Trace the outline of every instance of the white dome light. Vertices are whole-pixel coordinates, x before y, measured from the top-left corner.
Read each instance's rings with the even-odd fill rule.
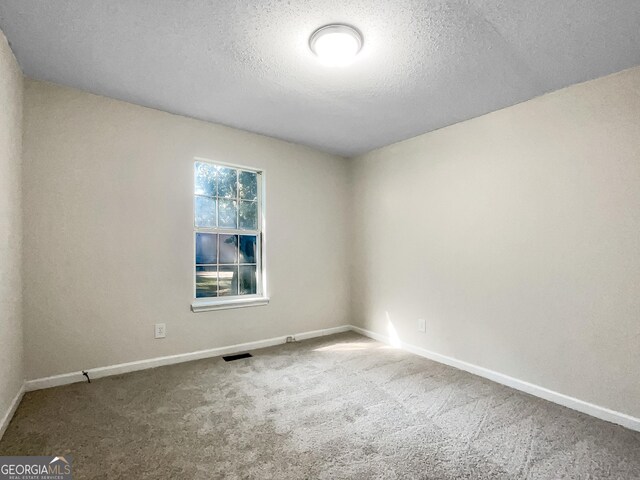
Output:
[[[309,45],[311,49],[318,57],[323,64],[330,66],[344,66],[350,64],[361,49],[362,48],[363,40],[361,33],[351,26],[339,24],[325,25],[317,30],[310,36]]]

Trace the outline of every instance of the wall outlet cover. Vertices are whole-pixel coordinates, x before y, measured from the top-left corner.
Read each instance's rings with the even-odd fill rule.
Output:
[[[159,323],[154,325],[154,337],[157,339],[166,337],[166,324],[164,323]]]
[[[418,319],[417,323],[418,325],[418,331],[422,332],[426,332],[426,320],[424,319]]]

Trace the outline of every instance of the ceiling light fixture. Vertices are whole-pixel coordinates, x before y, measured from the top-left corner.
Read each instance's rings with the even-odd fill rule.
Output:
[[[351,26],[342,24],[330,24],[322,27],[316,30],[311,36],[309,40],[309,46],[311,50],[320,60],[324,64],[330,66],[344,66],[352,63],[358,53],[361,49],[363,44],[363,39],[362,35],[358,30]]]

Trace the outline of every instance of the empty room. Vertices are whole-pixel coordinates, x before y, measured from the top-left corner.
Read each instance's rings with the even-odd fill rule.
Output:
[[[0,0],[0,480],[107,479],[528,479],[640,479],[640,2],[636,0],[320,0]]]

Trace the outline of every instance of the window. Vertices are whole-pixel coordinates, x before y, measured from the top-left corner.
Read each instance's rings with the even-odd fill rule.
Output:
[[[191,306],[193,311],[227,308],[268,303],[264,291],[263,258],[263,231],[262,172],[244,167],[237,167],[197,160],[194,166],[195,187],[194,191],[195,265],[194,277],[195,285],[195,299]]]

